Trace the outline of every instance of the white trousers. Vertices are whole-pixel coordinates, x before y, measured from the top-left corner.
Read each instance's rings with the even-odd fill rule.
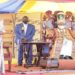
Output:
[[[66,38],[64,38],[61,50],[60,55],[69,56],[73,55],[72,54],[72,41]]]
[[[0,73],[5,73],[5,69],[4,62],[4,58],[3,45],[3,41],[1,37],[0,38]]]

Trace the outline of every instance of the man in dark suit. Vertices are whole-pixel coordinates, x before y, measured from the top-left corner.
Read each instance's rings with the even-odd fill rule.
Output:
[[[35,27],[33,25],[29,24],[28,25],[28,21],[29,21],[27,16],[24,16],[22,20],[22,23],[21,23],[17,25],[16,24],[15,30],[16,38],[16,42],[19,46],[18,51],[18,65],[21,66],[22,65],[23,55],[23,48],[21,44],[20,44],[24,38],[24,41],[28,42],[26,41],[32,41],[32,39],[35,33]],[[26,45],[25,46],[27,50],[28,50],[26,63],[27,65],[31,65],[32,63],[32,46],[28,44]]]

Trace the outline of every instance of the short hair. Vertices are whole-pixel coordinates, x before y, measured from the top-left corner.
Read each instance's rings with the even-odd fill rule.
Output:
[[[23,18],[28,18],[28,16],[23,16]]]

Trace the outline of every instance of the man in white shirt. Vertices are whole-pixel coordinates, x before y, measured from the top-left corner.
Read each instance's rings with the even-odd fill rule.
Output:
[[[32,41],[33,37],[35,33],[35,27],[27,22],[29,21],[27,16],[24,16],[22,20],[22,23],[21,23],[17,25],[16,24],[15,30],[16,38],[16,42],[19,46],[18,51],[18,65],[21,66],[22,66],[23,62],[22,64],[23,56],[23,48],[21,44],[23,39],[25,39],[23,40],[27,42],[28,41]],[[25,45],[25,46],[27,50],[27,58],[26,63],[27,65],[31,65],[32,63],[32,46],[29,44]]]
[[[24,24],[23,22],[24,30],[25,35],[27,30],[28,24]]]

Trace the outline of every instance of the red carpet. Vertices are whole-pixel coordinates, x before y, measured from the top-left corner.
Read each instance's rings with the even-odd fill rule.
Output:
[[[59,60],[59,68],[56,69],[58,70],[51,70],[50,68],[50,72],[46,73],[48,72],[39,73],[35,73],[29,74],[29,70],[30,72],[32,70],[34,71],[45,70],[40,68],[41,67],[35,67],[25,68],[22,66],[20,67],[16,65],[12,65],[11,72],[9,72],[7,71],[8,69],[8,65],[6,65],[6,73],[5,75],[64,75],[65,74],[70,75],[72,75],[70,74],[75,75],[75,60]],[[28,73],[24,74],[18,74],[17,71],[21,71],[25,72],[26,71],[27,72],[28,70]],[[64,71],[67,70],[69,71]]]
[[[22,74],[12,73],[6,72],[5,75],[41,75],[39,74]],[[43,75],[44,75],[44,74],[43,73]]]
[[[75,70],[75,60],[59,60],[59,69],[64,69],[67,70],[65,69]]]
[[[11,72],[6,72],[5,75],[75,75],[75,72],[54,72],[44,73],[36,74],[38,73],[30,74],[23,74],[11,73],[13,72],[9,73]]]

